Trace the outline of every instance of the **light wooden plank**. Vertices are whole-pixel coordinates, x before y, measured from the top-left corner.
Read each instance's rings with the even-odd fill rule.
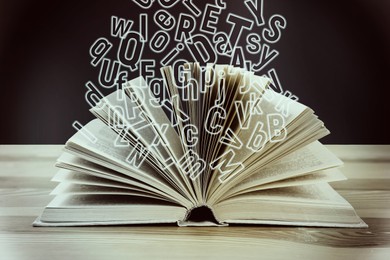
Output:
[[[383,161],[390,162],[390,145],[326,145],[326,147],[340,158],[345,161]]]
[[[353,179],[349,179],[344,181],[340,181],[331,183],[331,186],[335,189],[340,191],[341,190],[352,190],[350,189],[357,190],[390,190],[390,179]]]
[[[368,161],[364,162],[354,161],[345,161],[343,167],[339,169],[350,179],[365,179],[369,178],[378,179],[390,179],[390,162],[374,162]]]
[[[325,247],[309,243],[315,240],[310,233],[302,234],[304,242],[299,243],[281,239],[270,239],[266,237],[256,237],[200,235],[195,232],[184,236],[179,236],[175,233],[165,233],[152,231],[148,234],[136,235],[129,233],[112,234],[106,233],[94,236],[72,232],[36,235],[32,234],[9,234],[6,240],[0,237],[0,250],[6,259],[27,256],[31,259],[45,259],[49,257],[56,259],[66,259],[70,257],[74,259],[106,259],[113,256],[117,259],[157,259],[200,259],[204,258],[211,259],[257,259],[261,258],[268,259],[289,259],[293,258],[302,259],[352,259],[373,259],[386,259],[390,252],[389,248],[382,248],[374,247],[369,249],[356,247]],[[210,235],[210,230],[206,230]]]
[[[57,158],[61,153],[64,145],[0,145],[0,160],[2,161],[23,160],[35,160],[43,158]]]

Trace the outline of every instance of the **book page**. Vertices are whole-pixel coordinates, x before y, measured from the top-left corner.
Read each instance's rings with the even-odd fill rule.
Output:
[[[183,155],[183,149],[180,140],[180,138],[174,129],[171,125],[172,124],[163,110],[161,106],[150,91],[149,87],[143,77],[139,77],[126,83],[124,87],[124,91],[129,94],[126,96],[135,95],[138,100],[139,100],[138,105],[148,116],[151,120],[153,125],[158,133],[160,138],[162,139],[166,145],[166,149],[169,150],[177,162]],[[167,126],[163,133],[161,126]]]
[[[322,137],[328,133],[327,129],[324,127],[322,122],[309,110],[304,110],[303,116],[299,116],[292,121],[291,128],[294,127],[294,131],[289,131],[290,127],[287,128],[288,133],[287,138],[279,142],[267,142],[261,151],[248,155],[250,156],[246,161],[242,162],[242,167],[237,170],[232,171],[228,177],[223,182],[223,186],[219,183],[214,183],[214,192],[209,194],[208,200],[214,202],[217,200],[227,192],[230,191],[233,186],[237,185],[250,176],[257,173],[258,170],[268,166],[292,152]],[[237,151],[238,155],[241,151]]]
[[[165,197],[160,196],[139,190],[126,187],[111,187],[98,185],[84,184],[79,184],[62,182],[52,191],[50,195],[56,195],[60,196],[65,195],[128,195],[153,198],[155,199],[170,201]]]
[[[100,114],[101,117],[105,119],[104,122],[120,135],[127,139],[132,144],[136,146],[141,146],[148,150],[148,154],[145,154],[145,157],[150,157],[158,164],[163,164],[171,158],[170,146],[166,145],[166,141],[161,139],[161,132],[156,131],[160,129],[161,125],[157,125],[151,122],[151,115],[144,113],[141,106],[140,106],[132,99],[123,93],[123,90],[118,90],[103,98],[101,102],[105,104],[105,111],[101,111],[102,103],[92,109],[96,114]],[[121,142],[117,142],[113,145],[117,146],[120,145],[124,146],[123,140]],[[166,131],[171,129],[170,125],[166,125]],[[106,116],[102,114],[103,112],[107,114]]]
[[[178,86],[176,82],[172,66],[161,67],[161,73],[169,93],[169,97],[164,102],[170,113],[171,114],[170,121],[175,123],[175,127],[180,139],[184,153],[184,156],[179,160],[183,162],[179,167],[183,176],[189,176],[196,198],[197,203],[202,202],[202,196],[200,186],[200,180],[199,175],[206,165],[197,152],[196,147],[189,145],[188,132],[187,133],[188,128],[192,129],[197,128],[196,122],[196,118],[191,118],[192,112],[196,110],[191,106],[195,103],[193,95],[187,97],[185,101],[183,97],[184,93],[194,93],[193,88],[199,87],[197,82],[192,82],[190,86]]]
[[[64,169],[60,169],[57,173],[51,180],[53,182],[78,184],[83,185],[91,185],[105,187],[125,188],[135,190],[137,191],[152,192],[145,188],[146,184],[142,187],[132,184],[139,184],[136,182],[126,182],[123,180],[118,181],[118,179],[110,179],[110,176],[105,176],[104,174],[94,173],[92,172],[89,174],[72,170]]]
[[[139,77],[127,83],[124,89],[128,96],[134,98],[141,110],[147,114],[150,121],[150,125],[155,128],[166,149],[169,156],[164,158],[163,166],[169,169],[174,168],[174,173],[180,181],[184,183],[194,199],[200,200],[200,197],[195,195],[196,192],[191,185],[190,179],[192,180],[194,174],[191,170],[187,170],[185,166],[183,168],[183,161],[188,161],[189,154],[186,144],[187,137],[186,139],[184,136],[186,124],[180,121],[186,121],[188,114],[181,112],[180,101],[177,96],[169,102],[165,99],[161,105],[151,92],[149,87],[143,78]],[[168,114],[171,114],[169,119],[162,108],[166,109]],[[176,84],[171,82],[166,84],[173,84],[172,88],[176,88]],[[179,134],[176,131],[174,127],[177,123]]]
[[[34,224],[36,226],[78,226],[101,225],[139,224],[158,223],[174,223],[184,218],[187,210],[183,207],[172,203],[154,199],[128,195],[64,195],[55,197],[53,201],[48,205],[42,215]]]
[[[113,182],[118,183],[122,185],[128,185],[136,187],[146,191],[150,191],[155,193],[166,194],[165,188],[167,184],[165,180],[160,177],[158,178],[160,179],[150,183],[146,183],[139,180],[135,179],[124,173],[122,173],[126,171],[121,170],[121,172],[106,168],[94,163],[92,167],[90,166],[91,162],[88,162],[88,165],[83,163],[87,160],[84,160],[74,155],[65,152],[58,160],[56,166],[62,169],[53,177],[52,181],[62,180],[66,182],[65,176],[72,176],[76,178],[74,181],[80,182],[85,181],[85,184],[93,179],[99,179],[100,184]],[[165,186],[160,184],[165,183]]]
[[[229,161],[230,169],[221,175],[217,172],[213,175],[220,175],[219,178],[214,178],[208,190],[208,200],[212,200],[229,190],[234,185],[238,183],[252,173],[249,167],[255,162],[259,163],[264,163],[268,160],[274,159],[268,155],[273,148],[278,147],[277,153],[280,154],[291,148],[291,145],[296,139],[292,130],[296,127],[298,119],[302,117],[307,111],[307,107],[282,95],[275,93],[270,89],[266,89],[263,95],[252,110],[258,112],[253,112],[237,134],[237,140],[240,140],[241,145],[237,146],[232,145],[220,159],[220,161]],[[278,111],[277,107],[280,102],[289,104],[288,114],[283,115]],[[276,119],[281,128],[277,131],[272,128]],[[268,97],[272,93],[273,98]]]
[[[337,169],[331,169],[318,171],[302,175],[298,175],[297,177],[293,177],[286,179],[281,179],[281,180],[259,185],[260,186],[253,186],[249,188],[227,196],[225,199],[229,197],[244,193],[262,190],[278,188],[298,186],[321,183],[328,183],[338,181],[342,181],[347,179],[342,173],[342,172]]]
[[[302,148],[295,151],[266,167],[261,169],[256,173],[245,179],[227,192],[221,199],[246,190],[252,187],[257,187],[268,183],[303,175],[313,172],[340,166],[343,164],[340,160],[325,147],[320,142],[316,141]]]
[[[366,225],[356,214],[352,206],[326,183],[322,184],[299,186],[259,191],[236,196],[212,206],[218,218],[228,223],[269,224],[309,226],[325,226],[366,227]]]
[[[60,156],[57,167],[61,168],[53,178],[52,181],[55,181],[63,183],[68,183],[83,185],[90,185],[104,187],[124,188],[155,195],[184,205],[188,204],[188,202],[180,198],[177,193],[165,188],[160,182],[148,183],[143,183],[124,174],[95,164],[91,167],[91,161],[84,165],[85,160],[82,159],[67,153],[65,153]]]
[[[188,200],[186,196],[185,190],[181,190],[176,183],[170,183],[171,187],[158,181],[160,177],[158,172],[148,164],[139,162],[145,158],[140,154],[126,146],[114,146],[113,143],[117,137],[116,133],[98,119],[96,119],[84,126],[84,130],[97,137],[95,143],[90,140],[80,131],[70,138],[66,145],[66,148],[76,153],[77,156],[103,166],[112,168],[113,170],[121,172],[128,175],[133,178],[149,184],[159,182],[156,184],[164,186],[164,191],[169,191],[170,193],[174,193],[182,200]],[[179,195],[180,193],[184,195]]]
[[[205,188],[207,188],[205,196],[208,198],[220,184],[219,182],[229,178],[231,173],[238,169],[242,168],[243,158],[255,152],[245,146],[250,143],[239,136],[242,131],[254,131],[253,126],[251,128],[249,118],[256,117],[260,112],[258,109],[258,105],[264,94],[270,82],[268,78],[256,76],[249,72],[245,72],[239,69],[234,69],[228,67],[223,69],[223,73],[220,79],[220,89],[223,102],[217,106],[222,114],[214,125],[221,127],[219,132],[215,133],[208,133],[208,138],[207,143],[214,148],[208,150],[206,160],[211,166],[205,177],[207,181]],[[229,166],[225,167],[229,169],[225,171],[223,169],[227,161]]]

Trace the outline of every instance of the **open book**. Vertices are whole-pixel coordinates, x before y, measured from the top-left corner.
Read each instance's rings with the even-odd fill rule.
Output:
[[[68,140],[56,164],[60,169],[53,179],[60,184],[51,192],[55,197],[35,222],[34,226],[76,226],[163,223],[177,223],[181,225],[226,225],[230,223],[346,227],[366,227],[365,223],[357,216],[352,206],[330,187],[329,182],[345,180],[344,176],[337,168],[343,164],[317,140],[329,133],[311,109],[273,90],[269,79],[229,65],[208,65],[203,69],[196,63],[188,63],[183,66],[180,77],[175,77],[172,67],[161,68],[165,87],[160,90],[160,95],[140,77],[125,83],[122,88],[99,100],[91,110],[96,117]]]

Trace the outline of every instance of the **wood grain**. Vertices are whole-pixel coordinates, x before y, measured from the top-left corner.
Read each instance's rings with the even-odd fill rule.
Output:
[[[354,207],[368,225],[367,229],[319,228],[241,225],[217,228],[213,227],[186,228],[173,225],[147,225],[105,227],[35,228],[31,226],[32,221],[40,214],[52,197],[48,195],[56,184],[49,181],[55,172],[54,163],[61,151],[62,146],[0,146],[0,259],[157,259],[189,259],[205,257],[209,259],[257,259],[261,258],[284,259],[298,258],[309,259],[390,259],[390,146],[327,146],[345,162],[344,172],[350,180],[332,184]]]

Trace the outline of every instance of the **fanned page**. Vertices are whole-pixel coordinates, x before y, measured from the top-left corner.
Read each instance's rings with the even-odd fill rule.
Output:
[[[287,155],[282,158],[275,161],[269,166],[258,169],[256,173],[243,180],[233,187],[228,191],[224,193],[221,199],[242,193],[263,189],[271,184],[280,183],[283,179],[285,184],[287,180],[294,180],[295,185],[300,185],[300,177],[317,175],[321,172],[324,175],[329,175],[334,177],[332,181],[344,180],[346,178],[341,174],[335,174],[334,171],[322,171],[324,170],[341,166],[342,162],[326,148],[317,141],[316,141]],[[323,179],[313,177],[310,179],[320,181]]]
[[[72,226],[165,223],[177,223],[181,226],[224,225],[237,223],[294,225],[307,226],[364,227],[364,223],[356,214],[352,206],[327,184],[346,179],[338,168],[343,164],[317,140],[330,133],[310,108],[270,88],[272,82],[269,78],[229,65],[208,64],[202,67],[197,63],[184,63],[179,79],[171,67],[161,67],[165,95],[153,95],[152,86],[141,76],[124,83],[121,88],[98,100],[90,110],[97,118],[87,124],[67,141],[63,153],[58,159],[56,165],[60,169],[53,179],[60,184],[51,192],[55,197],[35,222],[34,226]]]
[[[351,205],[336,192],[326,183],[297,186],[256,191],[233,197],[214,206],[214,211],[219,221],[229,223],[254,224],[288,225],[309,226],[338,227],[350,227],[361,228],[367,226],[357,215]]]
[[[48,205],[39,219],[33,223],[37,226],[80,226],[103,225],[146,224],[159,223],[175,223],[180,219],[184,219],[186,213],[186,209],[175,204],[153,199],[136,196],[130,194],[122,195],[118,194],[112,195],[101,194],[98,196],[91,194],[73,194],[66,196],[58,196]]]

